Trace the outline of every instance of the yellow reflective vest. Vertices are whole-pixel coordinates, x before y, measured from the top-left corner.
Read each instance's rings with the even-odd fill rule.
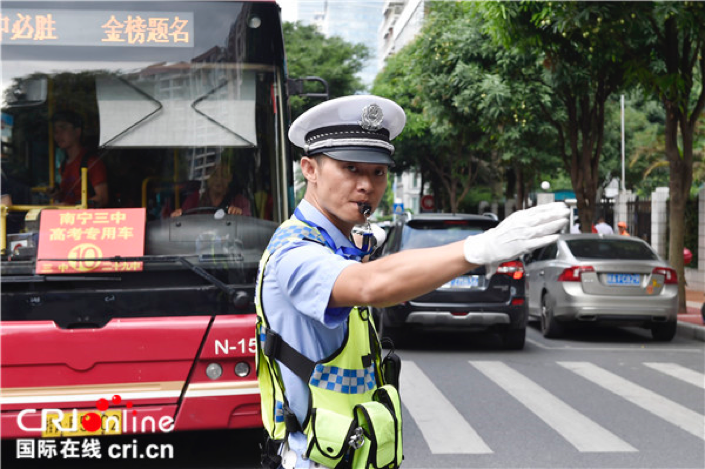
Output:
[[[365,307],[354,307],[348,316],[346,335],[340,348],[324,359],[313,362],[288,345],[276,332],[270,330],[262,300],[262,286],[266,264],[275,251],[288,243],[304,239],[325,245],[325,240],[317,229],[293,217],[281,225],[274,234],[260,261],[255,300],[257,315],[257,373],[261,394],[261,408],[264,427],[272,440],[283,441],[290,432],[301,431],[307,436],[306,458],[328,467],[373,468],[397,468],[402,460],[402,430],[401,407],[397,388],[384,382],[380,346],[369,310]],[[278,362],[283,363],[308,384],[310,395],[308,411],[302,427],[289,407]]]

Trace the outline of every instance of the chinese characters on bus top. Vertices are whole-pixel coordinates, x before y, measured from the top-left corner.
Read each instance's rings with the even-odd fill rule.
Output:
[[[125,46],[189,47],[193,45],[193,13],[157,12],[122,12],[71,10],[44,11],[40,10],[4,10],[0,15],[0,41],[5,44],[31,45],[29,44],[98,46],[102,45]]]

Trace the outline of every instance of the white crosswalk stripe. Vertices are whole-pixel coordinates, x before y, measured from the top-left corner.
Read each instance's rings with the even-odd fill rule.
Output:
[[[705,417],[681,405],[608,371],[588,362],[558,362],[558,364],[613,393],[623,398],[701,439],[705,439]]]
[[[656,370],[675,378],[699,387],[705,389],[705,375],[689,369],[674,363],[651,362],[647,362],[643,364],[648,367]]]
[[[581,452],[633,452],[638,451],[629,444],[574,409],[539,385],[503,363],[496,361],[469,361],[473,366],[517,400],[557,432],[577,449]]]
[[[452,404],[413,361],[403,361],[402,367],[403,371],[400,375],[400,393],[402,397],[402,402],[413,418],[433,454],[488,454],[492,451]]]
[[[581,453],[635,453],[647,449],[636,447],[624,440],[625,436],[613,433],[560,398],[552,394],[550,386],[542,385],[502,361],[468,360],[470,365],[500,389],[520,403]],[[491,454],[502,449],[489,446],[453,404],[415,362],[404,360],[400,380],[402,402],[433,455],[446,455]],[[705,441],[705,416],[601,367],[585,361],[557,361],[556,364],[618,396],[675,426]],[[645,366],[705,390],[705,375],[674,363],[644,362]]]

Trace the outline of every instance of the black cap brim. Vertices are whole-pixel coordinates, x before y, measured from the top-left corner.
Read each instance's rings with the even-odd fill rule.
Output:
[[[389,152],[383,149],[379,149],[367,147],[344,147],[346,148],[334,149],[326,148],[316,152],[312,152],[311,156],[318,154],[324,154],[335,160],[362,163],[381,164],[393,167],[394,163]]]

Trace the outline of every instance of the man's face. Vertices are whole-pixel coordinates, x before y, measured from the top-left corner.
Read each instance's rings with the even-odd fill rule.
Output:
[[[306,164],[302,162],[302,168],[309,184],[307,191],[313,198],[314,203],[343,233],[347,233],[354,225],[363,223],[366,218],[359,212],[359,204],[369,204],[373,211],[377,208],[386,189],[388,167],[382,164],[346,162],[332,159],[326,156],[321,156],[314,159],[308,158],[313,167],[310,175],[306,168]]]
[[[81,129],[73,126],[71,123],[63,121],[56,121],[53,126],[54,134],[54,139],[58,147],[62,149],[66,149],[80,144]]]

